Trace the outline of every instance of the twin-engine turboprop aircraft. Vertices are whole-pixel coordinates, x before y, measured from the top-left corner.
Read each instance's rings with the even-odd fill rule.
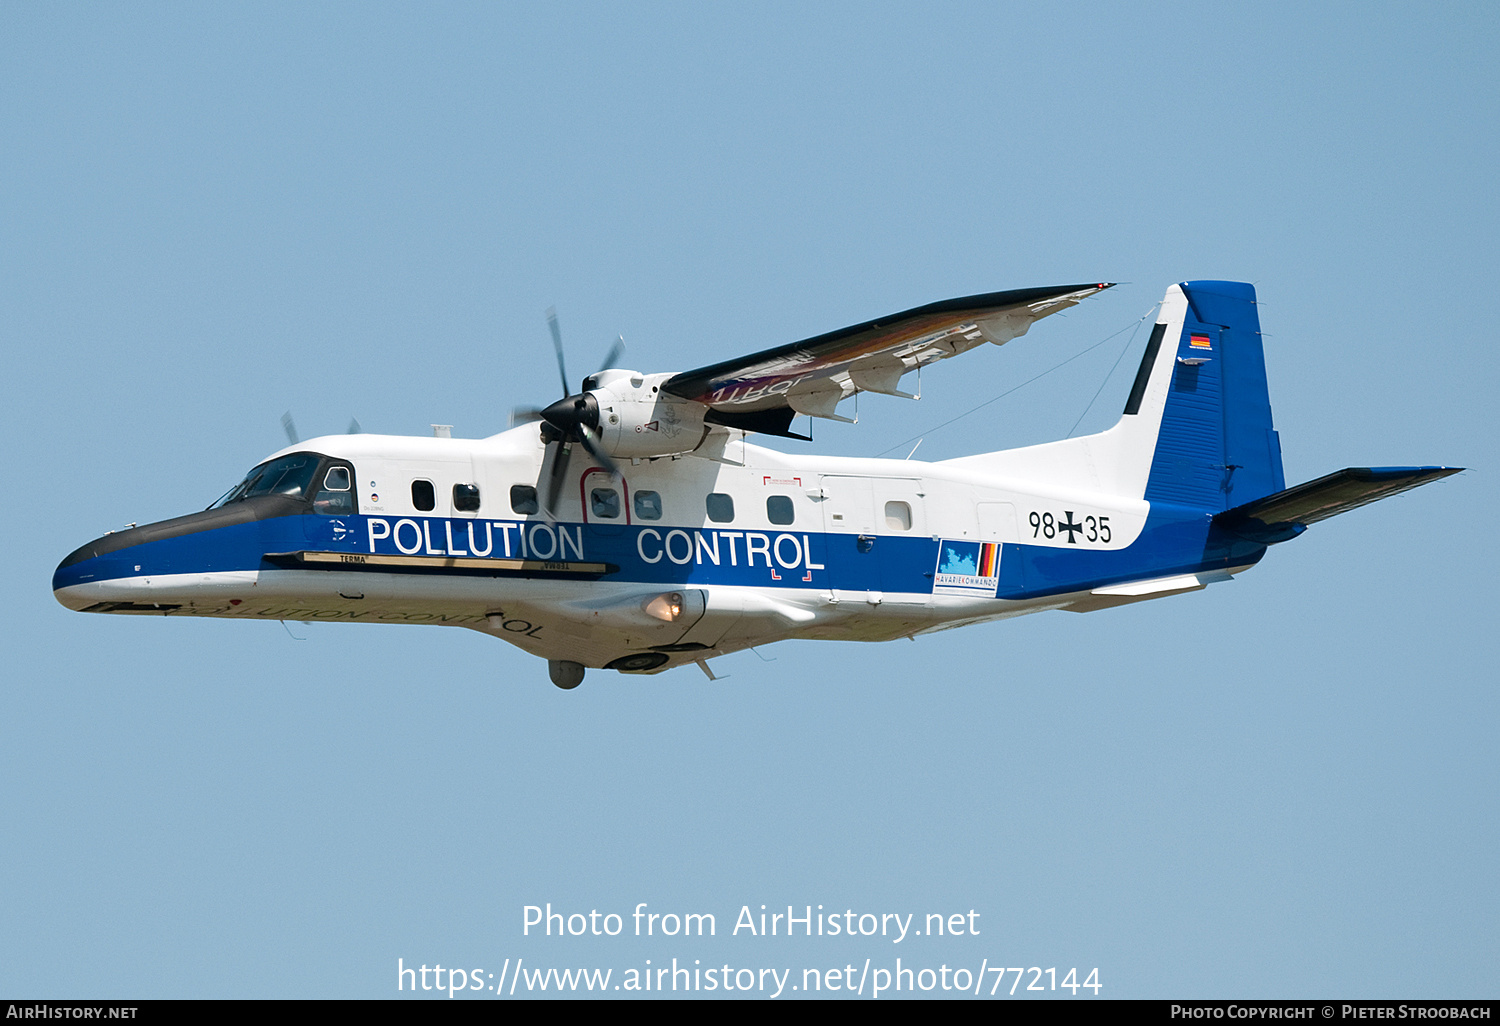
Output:
[[[355,434],[317,438],[275,453],[205,512],[107,534],[70,554],[54,573],[54,594],[66,607],[87,612],[454,625],[490,633],[547,660],[553,683],[572,689],[590,666],[648,674],[707,659],[784,638],[881,641],[1045,610],[1087,611],[1204,588],[1257,564],[1267,550],[1327,517],[1459,471],[1447,467],[1351,468],[1287,489],[1271,414],[1254,290],[1249,284],[1199,280],[1168,288],[1119,423],[1096,435],[937,462],[787,455],[748,443],[748,433],[789,437],[796,414],[839,420],[838,403],[859,391],[899,395],[902,376],[930,363],[1021,336],[1037,320],[1110,287],[1104,284],[1025,289],[947,300],[746,357],[674,374],[605,369],[584,380],[582,391],[526,415],[536,421],[481,440]],[[566,392],[560,336],[551,320]]]

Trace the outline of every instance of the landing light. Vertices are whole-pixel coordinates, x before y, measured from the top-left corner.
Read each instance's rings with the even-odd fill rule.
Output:
[[[658,619],[669,623],[674,622],[680,618],[684,605],[684,597],[679,591],[660,595],[644,603],[642,607],[646,613]]]

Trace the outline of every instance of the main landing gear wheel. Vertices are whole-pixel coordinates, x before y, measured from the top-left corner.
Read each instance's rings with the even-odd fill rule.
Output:
[[[627,655],[617,658],[606,664],[605,668],[626,672],[637,672],[655,669],[668,661],[670,655],[660,652],[645,652]]]
[[[548,664],[550,680],[560,689],[569,690],[577,687],[583,681],[585,674],[585,668],[581,663],[563,660],[549,660]]]

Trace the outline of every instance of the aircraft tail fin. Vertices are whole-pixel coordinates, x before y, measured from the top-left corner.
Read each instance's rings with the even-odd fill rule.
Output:
[[[1293,538],[1309,525],[1378,500],[1460,472],[1463,468],[1437,467],[1399,467],[1395,468],[1347,468],[1306,483],[1268,495],[1220,513],[1214,517],[1215,525],[1253,541],[1270,544]]]
[[[1147,501],[1220,511],[1278,492],[1285,487],[1279,440],[1273,426],[1255,292],[1252,284],[1224,281],[1192,281],[1169,287],[1120,422],[1111,433],[1120,433],[1124,450],[1137,453],[1136,487]],[[1139,466],[1148,444],[1150,455],[1149,467]]]

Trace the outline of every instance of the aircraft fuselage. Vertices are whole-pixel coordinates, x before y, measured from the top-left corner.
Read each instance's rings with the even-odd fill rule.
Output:
[[[486,631],[545,658],[603,666],[635,653],[647,671],[786,638],[883,640],[1049,608],[1091,609],[1133,599],[1092,593],[1120,581],[1179,577],[1169,591],[1204,586],[1191,575],[1235,572],[1257,561],[1264,548],[1226,537],[1211,543],[1208,518],[1196,511],[1149,516],[1149,503],[1075,489],[1047,492],[964,466],[911,461],[791,456],[735,440],[720,460],[686,457],[636,461],[615,478],[575,450],[556,519],[536,511],[534,487],[546,452],[535,428],[523,427],[483,440],[356,435],[324,437],[274,455],[311,454],[319,463],[300,496],[261,495],[177,520],[107,535],[68,557],[53,582],[60,602],[75,610],[230,618],[452,625]],[[350,494],[331,505],[312,500],[337,466],[347,468]],[[648,608],[661,595],[679,608],[672,617]]]

